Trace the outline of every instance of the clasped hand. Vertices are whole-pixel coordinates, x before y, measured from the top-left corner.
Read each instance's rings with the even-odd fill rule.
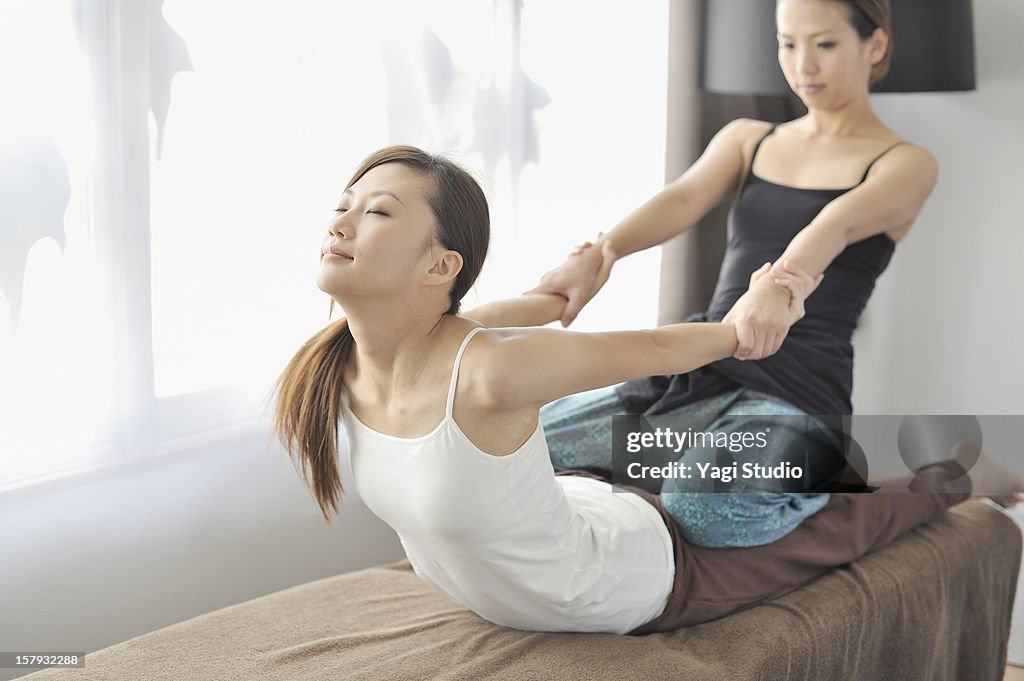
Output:
[[[790,327],[805,315],[804,301],[819,285],[824,275],[811,276],[788,261],[773,266],[768,262],[751,275],[748,291],[741,296],[725,316],[721,322],[735,324],[738,344],[734,357],[741,360],[760,360],[778,351],[787,335]]]
[[[748,291],[741,296],[721,321],[736,325],[738,345],[733,357],[743,360],[756,360],[765,358],[777,352],[788,333],[789,328],[805,315],[804,301],[818,286],[823,278],[823,273],[813,277],[790,262],[786,261],[773,267],[769,261],[751,275]],[[617,256],[609,240],[602,241],[599,234],[600,249],[588,242],[574,248],[566,262],[543,276],[539,285],[526,293],[550,293],[564,296],[567,300],[560,322],[564,326],[571,324],[581,310],[606,282]]]
[[[568,300],[560,320],[563,327],[569,326],[583,308],[603,286],[609,278],[611,268],[617,257],[611,242],[606,239],[601,241],[602,233],[598,237],[599,248],[594,248],[590,241],[574,248],[566,262],[543,275],[538,286],[525,293],[548,293],[560,295]]]

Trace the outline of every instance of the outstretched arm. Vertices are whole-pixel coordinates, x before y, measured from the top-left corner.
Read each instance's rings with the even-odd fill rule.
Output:
[[[493,329],[482,334],[476,344],[485,368],[478,374],[486,377],[493,407],[511,411],[527,408],[534,409],[561,397],[650,375],[683,373],[731,355],[736,347],[735,327],[729,324],[708,323],[704,324],[678,324],[645,330],[591,333],[545,328]]]
[[[553,294],[538,294],[528,293],[515,298],[505,299],[483,304],[471,310],[462,312],[458,315],[473,320],[488,328],[503,327],[520,327],[541,326],[560,318],[567,302],[564,297]]]
[[[517,327],[540,326],[561,318],[568,300],[560,294],[528,292],[516,298],[505,299],[484,304],[459,315],[477,321],[485,327]],[[610,243],[604,243],[598,251],[600,256],[592,285],[595,293],[607,280],[612,266],[617,258]]]
[[[483,366],[478,374],[485,377],[493,408],[511,410],[535,408],[563,396],[650,375],[683,373],[733,354],[737,346],[735,327],[730,324],[708,323],[682,323],[647,330],[582,333],[553,329],[514,328],[489,330],[476,347]],[[821,280],[803,273],[778,276],[775,282],[792,292],[788,315],[794,322],[804,315],[803,301]],[[766,263],[751,279],[755,281],[768,275],[770,264]]]
[[[871,175],[864,183],[829,203],[808,225],[795,236],[773,268],[775,274],[782,273],[785,263],[813,274],[821,273],[848,245],[881,233],[902,228],[909,229],[935,184],[938,166],[931,154],[923,149],[907,145],[896,148],[879,161]],[[738,342],[735,358],[756,360],[773,354],[781,345],[791,325],[786,313],[787,294],[765,277],[754,285],[739,299],[722,321],[736,325]]]
[[[617,257],[622,257],[662,243],[689,228],[737,187],[744,168],[743,147],[760,131],[767,130],[767,124],[742,118],[729,124],[715,136],[699,159],[682,175],[630,214],[606,234],[600,234],[595,242],[596,248],[577,248],[562,265],[546,273],[532,293],[555,293],[569,299],[560,321],[567,327],[601,286],[595,286],[595,280],[601,261],[602,246],[610,242]]]

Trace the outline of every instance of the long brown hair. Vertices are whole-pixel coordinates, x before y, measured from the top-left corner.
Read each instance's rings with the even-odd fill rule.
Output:
[[[273,419],[274,430],[314,497],[326,521],[331,522],[330,513],[337,513],[343,490],[337,464],[337,444],[344,366],[354,340],[344,318],[329,324],[309,338],[294,355],[274,385],[277,396]],[[490,227],[487,201],[478,183],[461,167],[450,160],[410,146],[390,146],[372,153],[363,161],[345,187],[350,187],[371,169],[387,163],[403,163],[432,179],[433,187],[425,197],[436,219],[435,238],[445,248],[462,254],[463,266],[453,282],[449,294],[450,305],[445,314],[457,315],[461,300],[475,281],[482,267],[489,246]],[[331,314],[335,304],[331,298]]]

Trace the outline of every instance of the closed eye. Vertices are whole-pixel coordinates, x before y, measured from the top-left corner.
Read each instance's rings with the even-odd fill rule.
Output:
[[[835,42],[828,41],[826,42],[822,42],[818,44],[818,47],[822,49],[831,49],[837,46]]]
[[[373,214],[382,216],[386,217],[390,217],[390,214],[381,210],[377,209],[366,210],[366,214]],[[346,213],[350,209],[343,207],[334,208],[334,212],[338,214],[342,214]]]

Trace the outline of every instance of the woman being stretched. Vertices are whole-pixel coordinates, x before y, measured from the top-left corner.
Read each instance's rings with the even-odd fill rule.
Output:
[[[727,323],[679,324],[651,330],[586,333],[534,328],[486,328],[477,320],[458,316],[460,301],[480,271],[489,241],[489,210],[478,184],[458,166],[410,147],[390,147],[372,154],[355,173],[344,192],[323,243],[317,285],[343,307],[347,318],[331,323],[302,345],[279,379],[274,425],[287,450],[296,459],[325,517],[337,510],[341,487],[337,461],[337,424],[344,424],[354,484],[366,505],[397,532],[414,570],[428,583],[493,623],[526,630],[637,633],[668,630],[718,617],[790,590],[881,545],[967,496],[969,485],[962,468],[951,461],[922,470],[917,479],[921,494],[841,495],[779,542],[757,548],[708,550],[685,543],[656,495],[628,488],[614,494],[609,483],[588,475],[554,474],[539,417],[539,407],[559,397],[645,375],[688,371],[734,353],[737,345],[735,328]],[[534,295],[484,306],[472,314],[491,324],[528,326],[557,319],[566,300],[554,295]],[[802,300],[816,283],[799,273],[776,278],[793,293],[789,312],[794,321],[802,315]]]

